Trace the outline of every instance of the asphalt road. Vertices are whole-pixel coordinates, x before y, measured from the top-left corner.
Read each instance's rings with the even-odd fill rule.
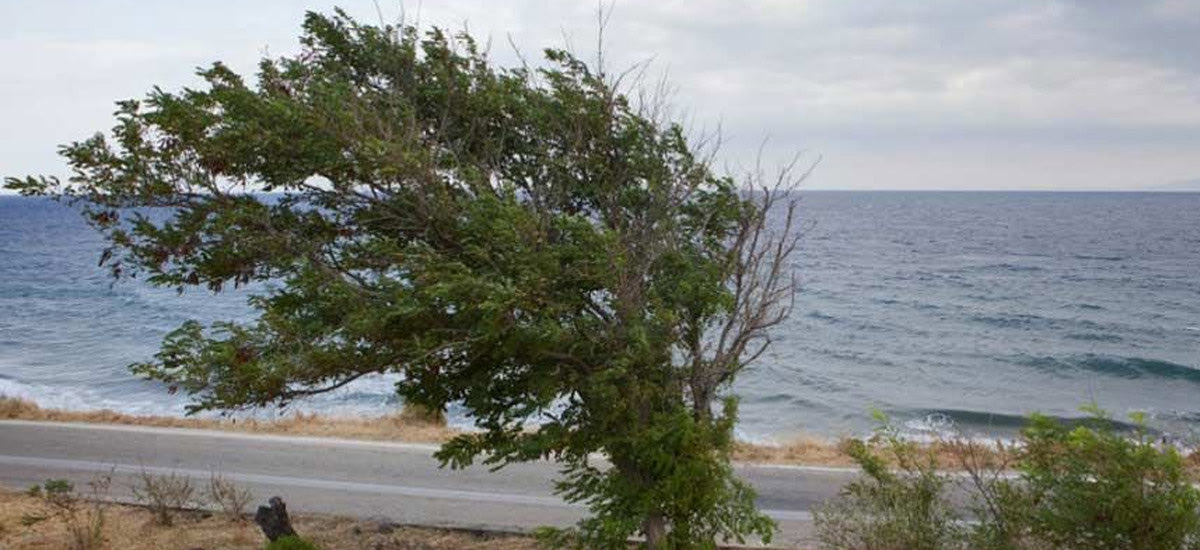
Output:
[[[273,495],[282,495],[292,512],[383,518],[406,524],[496,530],[525,531],[542,525],[567,526],[581,518],[585,510],[553,496],[554,464],[545,462],[510,465],[496,472],[480,466],[461,470],[441,469],[431,455],[436,446],[428,445],[266,435],[200,430],[26,421],[0,421],[0,485],[21,490],[50,478],[66,478],[80,485],[99,474],[114,472],[114,498],[127,500],[134,476],[143,471],[156,474],[177,473],[205,481],[215,472],[252,490],[258,503]],[[736,473],[757,488],[760,508],[778,521],[781,529],[773,545],[789,547],[806,546],[813,541],[810,511],[856,475],[851,471],[837,468],[739,465]]]

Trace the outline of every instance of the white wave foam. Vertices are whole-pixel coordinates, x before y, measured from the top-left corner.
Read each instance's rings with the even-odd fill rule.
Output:
[[[101,410],[106,409],[132,415],[185,416],[188,400],[186,396],[169,394],[158,388],[151,388],[116,399],[85,387],[29,383],[0,377],[0,395],[32,401],[40,407],[73,411]],[[394,391],[399,375],[381,375],[363,378],[335,391],[294,402],[285,408],[271,407],[226,413],[207,411],[196,415],[202,417],[226,416],[267,420],[299,413],[339,416],[376,416],[399,411],[403,404]],[[461,429],[473,429],[473,424],[461,406],[452,405],[447,413],[448,425]]]
[[[32,401],[42,407],[66,410],[85,410],[108,409],[134,413],[130,408],[131,403],[125,400],[120,401],[103,398],[94,391],[78,387],[53,386],[29,383],[11,379],[0,379],[0,395]]]

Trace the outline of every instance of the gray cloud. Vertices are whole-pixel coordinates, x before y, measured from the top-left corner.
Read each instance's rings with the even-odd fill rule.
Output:
[[[813,186],[855,188],[1126,188],[1200,176],[1200,0],[1032,2],[1002,0],[897,2],[664,0],[617,2],[605,34],[607,62],[614,70],[653,57],[651,77],[664,70],[678,89],[676,99],[698,127],[721,126],[729,139],[724,157],[733,162],[749,162],[765,136],[767,159],[782,159],[798,148],[820,152],[827,159],[813,180]],[[215,2],[171,5],[111,1],[0,5],[0,16],[10,23],[0,33],[0,68],[6,76],[0,88],[0,172],[57,172],[54,145],[108,126],[112,100],[142,94],[152,83],[171,87],[193,82],[191,68],[220,58],[247,72],[265,48],[274,53],[293,52],[302,11],[330,7],[289,2]],[[567,40],[585,57],[595,50],[595,2],[449,0],[420,4],[421,22],[457,27],[466,22],[474,33],[492,38],[494,57],[514,63],[508,35],[529,55]],[[377,17],[372,2],[346,1],[351,12],[371,21]],[[418,12],[411,2],[405,15],[412,21]],[[398,3],[384,17],[396,17]]]

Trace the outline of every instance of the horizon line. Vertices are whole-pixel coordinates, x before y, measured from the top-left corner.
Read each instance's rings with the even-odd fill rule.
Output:
[[[1138,188],[1083,188],[1079,189],[1033,188],[985,188],[973,189],[951,188],[856,188],[834,187],[805,187],[801,186],[795,190],[802,192],[891,192],[899,193],[910,192],[950,192],[973,193],[1035,192],[1050,193],[1158,193],[1164,194],[1181,193],[1200,193],[1200,188],[1194,189],[1175,189],[1158,187]],[[23,197],[23,195],[0,188],[0,197]],[[34,196],[26,198],[52,198]]]

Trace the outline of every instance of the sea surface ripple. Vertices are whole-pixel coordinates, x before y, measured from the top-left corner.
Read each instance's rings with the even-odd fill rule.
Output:
[[[754,440],[783,440],[799,434],[858,435],[871,427],[870,409],[882,410],[916,434],[958,429],[985,435],[1009,435],[1031,411],[1073,419],[1083,404],[1094,402],[1118,416],[1144,411],[1161,430],[1187,434],[1200,424],[1200,193],[1128,193],[804,192],[800,201],[806,231],[796,263],[801,285],[794,315],[775,332],[775,345],[735,385],[742,399],[741,437]],[[97,262],[103,243],[70,208],[41,199],[0,198],[0,393],[33,398],[44,405],[71,408],[108,408],[135,413],[182,414],[184,397],[167,395],[161,385],[132,378],[125,365],[151,358],[163,336],[188,318],[205,322],[249,319],[245,290],[214,295],[196,289],[179,294],[133,281],[114,283]],[[377,377],[299,405],[303,409],[343,413],[381,413],[397,406],[391,377]],[[469,421],[451,411],[459,425]]]

